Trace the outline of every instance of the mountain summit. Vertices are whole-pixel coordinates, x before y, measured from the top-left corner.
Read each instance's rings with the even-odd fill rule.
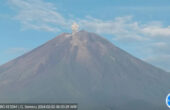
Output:
[[[47,103],[79,103],[79,110],[166,110],[165,99],[166,96],[170,90],[170,74],[143,61],[134,57],[126,52],[115,46],[105,39],[94,33],[90,33],[85,31],[80,31],[73,34],[69,34],[65,33],[60,35],[37,48],[1,66],[0,67],[0,102],[4,103],[7,102],[14,102],[31,103],[36,102]]]

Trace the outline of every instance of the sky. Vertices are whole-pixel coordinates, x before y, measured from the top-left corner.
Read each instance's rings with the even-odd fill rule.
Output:
[[[31,50],[64,32],[71,32],[71,25],[74,21],[81,27],[79,28],[87,31],[96,33],[104,37],[117,46],[122,49],[130,53],[130,54],[166,71],[170,72],[170,8],[170,0],[0,0],[0,65],[4,64],[9,61],[30,51]]]

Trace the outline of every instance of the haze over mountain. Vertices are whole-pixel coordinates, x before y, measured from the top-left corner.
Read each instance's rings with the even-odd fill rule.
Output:
[[[164,110],[168,109],[165,104],[165,97],[170,91],[170,74],[143,61],[134,57],[126,52],[117,47],[105,39],[94,33],[90,33],[85,31],[80,31],[74,34],[64,33],[51,40],[37,48],[5,64],[0,67],[0,103],[9,102],[37,102],[46,103],[44,102],[53,103],[79,103],[79,110]]]

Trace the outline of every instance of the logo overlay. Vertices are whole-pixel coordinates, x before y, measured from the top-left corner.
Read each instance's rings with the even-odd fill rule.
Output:
[[[166,98],[166,104],[170,109],[170,93],[169,93]]]

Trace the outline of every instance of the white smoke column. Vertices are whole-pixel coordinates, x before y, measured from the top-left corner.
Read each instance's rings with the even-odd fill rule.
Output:
[[[79,25],[78,24],[74,22],[71,27],[72,28],[72,32],[73,36],[77,31],[78,33]]]

